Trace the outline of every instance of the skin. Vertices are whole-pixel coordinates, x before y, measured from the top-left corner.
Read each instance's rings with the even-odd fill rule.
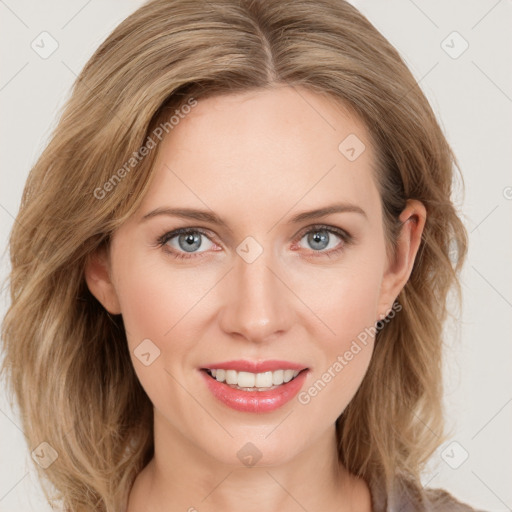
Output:
[[[375,158],[364,123],[324,97],[301,88],[281,87],[202,100],[164,139],[157,158],[154,179],[140,209],[114,235],[108,252],[95,254],[86,267],[87,286],[110,313],[123,315],[134,368],[154,407],[155,456],[137,478],[129,496],[128,512],[194,510],[296,511],[301,510],[371,511],[369,486],[338,465],[335,440],[335,422],[355,394],[367,370],[373,351],[373,339],[305,406],[295,399],[275,411],[261,414],[234,411],[212,397],[197,369],[217,361],[282,359],[310,368],[303,390],[308,388],[349,349],[355,337],[386,314],[410,276],[427,214],[421,202],[409,200],[399,219],[404,222],[394,258],[387,258],[380,198],[372,173]],[[207,234],[192,254],[184,251],[177,236],[166,244],[169,250],[192,255],[189,259],[175,259],[156,243],[158,237],[179,227],[202,228]],[[214,211],[228,226],[160,214],[141,222],[143,216],[158,207],[186,207]],[[293,225],[286,223],[295,214],[341,202],[357,205],[366,213],[347,212],[335,213]],[[350,244],[328,231],[329,244],[317,245],[307,235],[318,223],[347,231],[354,238]],[[349,161],[337,148],[349,134],[356,134],[367,148],[355,161]],[[146,367],[132,351],[146,338],[160,349],[160,356]],[[250,235],[264,250],[256,260],[248,264],[235,250]],[[249,441],[261,452],[261,458],[253,468],[242,464],[236,453]]]

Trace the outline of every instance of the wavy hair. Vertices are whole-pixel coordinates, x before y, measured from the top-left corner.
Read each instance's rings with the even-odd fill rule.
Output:
[[[156,0],[146,3],[113,31],[88,61],[75,84],[50,141],[29,174],[10,238],[10,305],[2,325],[4,359],[2,369],[10,396],[18,402],[26,440],[31,450],[47,441],[59,458],[44,470],[37,465],[47,500],[61,502],[67,511],[120,511],[135,477],[154,455],[152,406],[133,370],[121,315],[110,315],[90,293],[83,278],[86,261],[100,246],[107,246],[114,231],[137,209],[151,182],[158,143],[141,158],[141,152],[162,122],[191,102],[214,96],[284,85],[307,88],[353,110],[365,123],[378,159],[376,181],[381,195],[386,237],[391,251],[401,228],[398,217],[409,197],[421,201],[427,209],[426,223],[411,277],[397,298],[403,309],[377,333],[373,357],[360,388],[337,422],[339,460],[352,473],[370,482],[380,478],[390,490],[397,475],[402,475],[419,487],[424,464],[443,440],[442,329],[449,310],[448,292],[454,287],[461,302],[459,274],[467,252],[467,233],[451,199],[456,160],[427,100],[400,55],[360,12],[344,0]]]

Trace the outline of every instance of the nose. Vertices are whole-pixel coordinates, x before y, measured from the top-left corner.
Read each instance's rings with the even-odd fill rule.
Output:
[[[264,251],[255,261],[249,263],[240,258],[236,258],[233,270],[227,275],[224,292],[226,300],[219,314],[220,327],[230,336],[237,336],[253,343],[263,343],[274,340],[288,331],[294,323],[293,302],[294,296],[286,284],[286,277],[273,262],[269,251]]]

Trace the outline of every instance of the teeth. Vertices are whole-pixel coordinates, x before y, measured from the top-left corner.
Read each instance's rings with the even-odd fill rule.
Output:
[[[227,384],[229,384],[236,385],[238,381],[237,372],[233,370],[227,370],[226,373],[226,378],[225,380]]]
[[[238,372],[236,385],[240,387],[244,387],[249,388],[255,387],[255,384],[256,376],[254,373],[244,372]]]
[[[295,375],[295,372],[292,370],[285,370],[284,373],[284,382],[286,383],[290,381]]]
[[[247,390],[254,388],[261,390],[271,389],[273,386],[277,386],[290,381],[298,375],[299,371],[289,369],[283,370],[269,371],[257,374],[249,372],[219,369],[213,369],[209,371],[212,377],[219,382],[223,382],[234,387],[243,388]]]
[[[255,381],[255,386],[259,388],[268,387],[272,387],[273,383],[272,373],[273,372],[269,371],[268,372],[256,374]]]
[[[283,383],[284,381],[284,371],[282,370],[278,370],[274,372],[272,372],[272,381],[273,385],[279,385]]]

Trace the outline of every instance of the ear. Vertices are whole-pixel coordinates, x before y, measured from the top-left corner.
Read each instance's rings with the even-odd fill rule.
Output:
[[[105,246],[88,256],[85,267],[85,280],[90,291],[109,313],[114,314],[120,314],[121,310],[117,294],[111,279],[111,271],[109,253]]]
[[[379,319],[384,318],[389,312],[396,298],[407,282],[412,271],[417,252],[421,243],[421,239],[426,220],[426,210],[423,204],[419,201],[411,199],[407,201],[406,206],[398,218],[402,223],[401,230],[397,242],[397,246],[394,257],[388,264],[382,281],[378,309]]]

